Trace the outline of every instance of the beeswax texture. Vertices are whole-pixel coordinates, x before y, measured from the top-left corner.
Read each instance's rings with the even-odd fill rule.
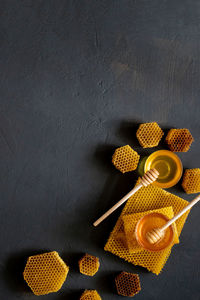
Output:
[[[140,157],[138,153],[132,149],[129,145],[127,145],[116,149],[113,155],[112,160],[113,165],[120,171],[123,173],[133,171],[137,168],[139,160]]]
[[[138,251],[135,253],[130,253],[125,242],[125,239],[120,238],[124,236],[124,232],[123,217],[128,214],[134,213],[138,213],[151,210],[162,208],[168,206],[172,206],[175,215],[188,204],[188,202],[179,197],[153,185],[149,185],[149,186],[141,188],[138,192],[129,199],[126,204],[104,248],[106,250],[135,265],[139,265],[145,267],[150,271],[158,275],[161,271],[167,260],[171,252],[171,245],[170,247],[158,252],[151,252],[146,250],[142,251]],[[187,212],[175,222],[176,224],[178,236],[180,236],[180,234],[189,212]]]
[[[198,168],[194,169],[186,169],[183,177],[182,186],[186,193],[188,194],[195,193],[199,193],[200,191],[200,169]]]
[[[97,272],[98,270],[100,265],[99,260],[97,257],[87,254],[85,254],[79,261],[79,267],[80,273],[85,274],[83,275],[94,276]]]
[[[69,268],[60,257],[56,251],[46,253],[29,257],[23,274],[25,280],[35,295],[43,295],[48,294],[52,292],[57,292],[62,286],[68,274]]]
[[[146,123],[140,124],[140,125],[136,133],[136,136],[140,144],[143,148],[149,148],[158,146],[159,143],[164,133],[157,123],[155,122],[151,122],[153,123]]]
[[[170,130],[167,135],[165,140],[170,150],[174,152],[187,152],[189,149],[191,145],[194,140],[192,135],[188,129],[170,129]]]
[[[126,272],[122,272],[115,278],[115,282],[117,291],[118,294],[123,296],[132,297],[136,294],[141,290],[140,280],[138,275],[136,274]]]

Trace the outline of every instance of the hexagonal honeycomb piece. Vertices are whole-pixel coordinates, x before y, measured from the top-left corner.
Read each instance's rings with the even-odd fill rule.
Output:
[[[140,125],[136,133],[136,136],[140,144],[143,148],[149,148],[158,146],[159,143],[164,133],[157,123],[156,122],[152,122],[150,123],[146,123],[140,124]]]
[[[123,296],[132,297],[140,291],[141,289],[139,276],[136,274],[126,272],[122,272],[115,278],[115,282],[118,294]]]
[[[85,290],[82,295],[81,294],[80,300],[101,300],[101,298],[97,291],[95,290]]]
[[[81,273],[88,276],[94,276],[97,272],[99,268],[100,265],[99,260],[97,257],[87,254],[85,254],[79,261],[79,267],[80,273]]]
[[[57,292],[62,286],[68,274],[69,268],[64,262],[56,251],[51,252],[38,255],[30,256],[28,259],[23,273],[24,279],[35,295],[45,295],[53,292]]]
[[[137,152],[132,149],[129,145],[125,145],[127,146],[120,147],[116,149],[113,155],[112,160],[113,165],[120,171],[123,173],[129,172],[134,170],[137,168],[140,156]]]
[[[194,140],[192,135],[189,130],[184,128],[185,129],[170,129],[167,135],[165,140],[170,150],[174,152],[187,152],[189,149],[191,145]]]
[[[186,193],[188,194],[195,193],[199,193],[200,191],[200,169],[198,168],[194,168],[196,169],[186,169],[183,177],[182,186]]]

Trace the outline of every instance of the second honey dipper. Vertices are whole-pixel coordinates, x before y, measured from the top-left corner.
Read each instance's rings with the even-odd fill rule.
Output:
[[[146,239],[147,239],[149,243],[153,244],[157,243],[161,238],[162,240],[163,234],[164,236],[164,231],[173,223],[179,218],[186,212],[194,206],[200,199],[200,195],[199,195],[193,199],[189,204],[176,215],[163,226],[160,228],[156,228],[148,232],[147,231]]]
[[[152,169],[148,171],[147,171],[141,179],[140,183],[136,186],[127,194],[118,202],[111,208],[92,224],[96,227],[97,226],[111,214],[134,194],[142,187],[145,187],[154,182],[158,178],[159,174],[159,173],[156,169]]]

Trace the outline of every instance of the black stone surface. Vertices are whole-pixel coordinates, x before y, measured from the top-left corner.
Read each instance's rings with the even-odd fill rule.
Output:
[[[22,273],[27,256],[46,251],[57,250],[70,267],[70,273],[61,291],[41,298],[51,300],[78,299],[83,289],[97,289],[104,300],[125,299],[115,294],[114,276],[123,270],[139,273],[141,279],[142,291],[134,298],[149,300],[159,299],[166,300],[200,300],[200,252],[199,205],[193,209],[182,232],[180,244],[174,247],[172,254],[160,276],[149,273],[143,268],[130,265],[112,254],[104,252],[103,247],[121,211],[121,208],[96,229],[92,227],[93,221],[98,217],[134,185],[137,172],[123,175],[112,166],[111,159],[114,148],[128,143],[141,154],[151,153],[154,149],[144,150],[140,148],[135,138],[135,132],[139,122],[157,121],[166,132],[169,127],[189,128],[195,139],[190,151],[180,155],[185,168],[200,167],[200,54],[200,0],[188,0],[82,1],[0,0],[0,9],[0,189],[1,193],[0,228],[0,300],[35,299],[23,281]],[[99,256],[101,261],[101,269],[92,279],[79,274],[77,266],[78,258],[86,252]],[[170,191],[190,201],[195,195],[186,195],[179,184]],[[160,148],[166,147],[162,142]]]

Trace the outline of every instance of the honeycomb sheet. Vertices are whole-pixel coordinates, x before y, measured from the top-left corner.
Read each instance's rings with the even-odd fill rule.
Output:
[[[169,206],[172,206],[175,215],[188,204],[188,202],[179,197],[157,187],[152,185],[150,185],[142,188],[133,195],[127,202],[104,248],[104,250],[108,251],[133,264],[145,267],[150,271],[158,275],[161,271],[167,260],[171,252],[171,247],[159,252],[152,252],[145,250],[135,253],[130,253],[126,245],[124,232],[123,221],[123,216],[133,213],[138,213],[142,212],[161,208]],[[176,221],[177,232],[179,237],[182,229],[187,217],[189,211],[188,211]]]

